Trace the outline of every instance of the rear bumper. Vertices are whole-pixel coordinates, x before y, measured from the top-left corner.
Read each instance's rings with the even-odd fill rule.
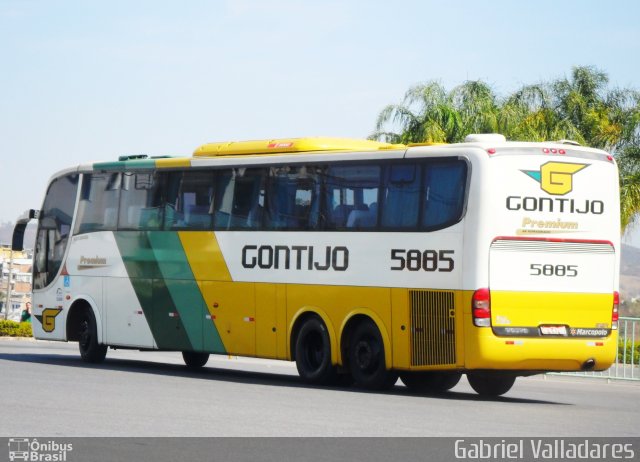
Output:
[[[617,330],[605,338],[559,338],[499,337],[495,336],[490,328],[474,328],[467,330],[465,337],[465,369],[480,369],[534,371],[577,371],[584,370],[588,361],[593,360],[595,365],[587,370],[604,370],[610,367],[615,361],[618,335]]]

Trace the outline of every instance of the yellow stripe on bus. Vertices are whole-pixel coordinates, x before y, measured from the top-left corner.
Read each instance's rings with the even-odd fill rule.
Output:
[[[214,232],[178,232],[179,236],[196,281],[231,281],[232,279],[216,238]]]
[[[160,159],[155,159],[156,164],[156,168],[168,168],[191,167],[191,160],[188,158],[164,158]]]

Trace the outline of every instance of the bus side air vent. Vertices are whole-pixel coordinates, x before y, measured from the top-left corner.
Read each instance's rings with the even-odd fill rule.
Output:
[[[455,310],[454,293],[450,291],[409,290],[411,317],[411,366],[445,365],[456,364]]]

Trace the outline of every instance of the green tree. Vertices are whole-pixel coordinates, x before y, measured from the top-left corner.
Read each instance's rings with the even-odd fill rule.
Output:
[[[386,106],[379,115],[371,138],[397,143],[442,142],[461,142],[469,133],[503,133],[509,140],[536,141],[570,139],[589,146],[604,149],[614,154],[620,170],[621,222],[623,231],[640,214],[640,92],[632,89],[608,89],[608,75],[593,67],[581,66],[573,68],[570,77],[539,84],[526,85],[504,98],[499,98],[488,84],[481,81],[468,81],[448,92],[442,85],[434,81],[413,87],[406,93],[402,104]],[[390,131],[389,126],[399,128],[398,132]]]
[[[411,88],[406,92],[402,105],[387,105],[379,115],[376,124],[376,131],[370,138],[396,143],[442,142],[451,143],[462,141],[468,133],[493,132],[498,128],[497,121],[499,109],[497,98],[490,86],[480,81],[468,81],[448,92],[438,82],[432,81]],[[385,129],[390,123],[401,126],[400,134]]]

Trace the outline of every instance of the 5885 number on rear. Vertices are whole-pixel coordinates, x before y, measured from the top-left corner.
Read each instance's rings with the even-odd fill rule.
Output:
[[[453,257],[455,251],[451,250],[435,250],[429,249],[425,250],[411,249],[391,249],[391,257],[392,263],[391,270],[401,271],[406,269],[410,271],[445,272],[449,272],[453,271],[455,264]]]
[[[548,264],[530,264],[530,276],[545,276],[549,277],[553,276],[562,277],[574,277],[578,276],[578,265],[566,265],[560,264],[556,265]]]

